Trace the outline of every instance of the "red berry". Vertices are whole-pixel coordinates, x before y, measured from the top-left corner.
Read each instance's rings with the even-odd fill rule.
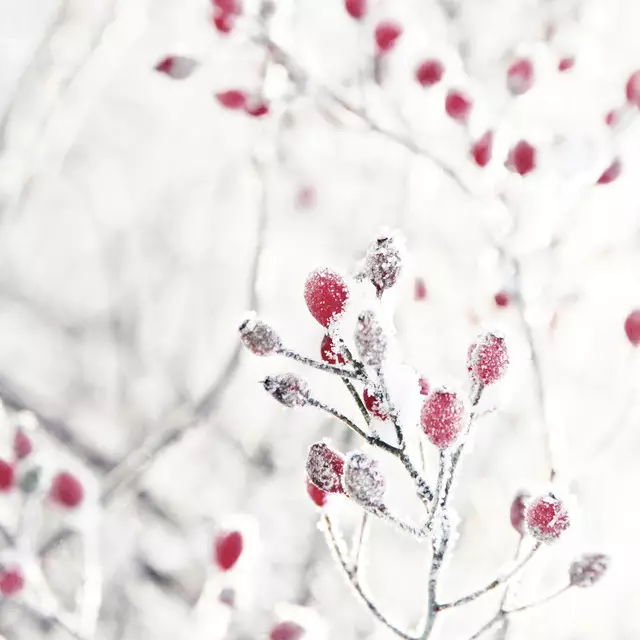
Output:
[[[18,569],[0,570],[0,594],[5,597],[12,597],[21,591],[24,586],[24,578],[21,572]]]
[[[464,405],[455,393],[443,388],[437,388],[425,400],[421,412],[421,425],[424,432],[432,443],[441,449],[446,449],[453,443],[464,428]]]
[[[288,621],[277,623],[271,630],[269,640],[302,640],[305,634],[305,629],[301,626],[294,622]]]
[[[620,118],[620,114],[618,110],[612,108],[605,116],[605,121],[606,125],[611,127],[618,123]]]
[[[386,408],[385,403],[380,396],[380,393],[376,391],[373,387],[368,386],[364,388],[363,397],[363,401],[368,411],[374,416],[384,421],[388,418],[388,412]]]
[[[478,340],[469,352],[468,367],[471,371],[473,379],[483,385],[488,385],[497,382],[504,374],[509,363],[509,359],[504,338],[491,333],[487,333]]]
[[[228,34],[232,31],[235,20],[234,14],[219,12],[214,15],[213,22],[214,26],[219,33],[224,34]]]
[[[327,501],[327,493],[318,487],[317,488],[308,477],[306,480],[306,486],[307,492],[312,501],[319,507],[324,507]]]
[[[155,70],[168,76],[174,79],[181,80],[189,77],[197,65],[196,61],[188,57],[173,55],[175,56],[168,56],[163,59],[155,66]]]
[[[354,340],[359,354],[364,364],[371,366],[378,367],[381,365],[386,355],[387,345],[387,341],[386,336],[382,328],[376,319],[372,311],[366,311],[358,316]]]
[[[494,295],[494,299],[496,306],[501,307],[507,307],[510,302],[510,293],[504,290],[501,290]]]
[[[366,277],[371,281],[379,295],[396,284],[402,268],[402,258],[401,253],[393,237],[388,237],[384,235],[379,237],[371,243],[367,250],[364,269],[359,277]]]
[[[15,483],[15,477],[14,466],[10,463],[4,460],[0,460],[0,492],[6,492],[12,489]]]
[[[309,389],[307,383],[295,374],[290,373],[286,373],[266,377],[262,383],[265,390],[276,400],[287,407],[291,408],[306,405],[309,399]]]
[[[419,379],[420,393],[420,395],[427,396],[429,395],[430,391],[430,386],[426,378],[425,378],[421,376]]]
[[[416,79],[421,86],[425,87],[432,86],[440,82],[444,73],[444,66],[438,59],[429,59],[420,63],[416,70],[415,75]]]
[[[640,309],[633,310],[626,319],[624,325],[625,332],[630,342],[635,346],[640,345]]]
[[[343,366],[346,362],[344,357],[336,347],[330,335],[326,334],[324,337],[321,344],[321,357],[324,362],[333,365],[339,364]]]
[[[313,271],[309,276],[305,284],[304,297],[308,308],[313,317],[322,325],[326,327],[344,312],[349,294],[348,287],[342,278],[336,273],[327,269]]]
[[[30,437],[20,428],[15,431],[13,447],[14,453],[17,459],[21,460],[29,456],[33,449],[32,443]]]
[[[516,531],[523,536],[525,528],[524,523],[526,505],[526,501],[529,497],[529,494],[522,492],[517,494],[512,503],[510,511],[510,518],[511,524]]]
[[[558,69],[561,73],[572,69],[575,64],[575,58],[571,57],[564,57],[559,61],[558,65]]]
[[[64,507],[72,509],[78,507],[82,502],[84,498],[84,490],[82,485],[78,479],[69,472],[64,471],[59,473],[53,478],[49,494],[50,499],[57,504]]]
[[[523,176],[532,171],[536,165],[536,149],[529,143],[527,141],[521,140],[510,150],[507,162],[507,167],[511,170],[516,172]]]
[[[269,113],[269,106],[263,101],[259,99],[247,101],[245,105],[245,112],[253,117],[261,117]]]
[[[360,451],[353,451],[346,458],[342,480],[344,491],[349,497],[363,507],[372,508],[380,508],[384,503],[384,496],[386,489],[386,480],[379,468],[378,462]]]
[[[243,344],[247,349],[256,355],[263,356],[270,355],[278,352],[282,347],[281,340],[271,326],[254,317],[249,317],[239,326],[240,337]]]
[[[467,119],[471,110],[472,104],[471,99],[461,91],[457,90],[451,90],[447,95],[445,101],[445,109],[447,114],[453,119],[459,122],[465,122]]]
[[[525,93],[530,90],[533,85],[534,77],[533,63],[528,59],[525,58],[514,61],[508,69],[507,74],[507,86],[509,91],[514,95],[520,95]]]
[[[569,515],[563,503],[552,494],[533,499],[528,503],[525,510],[525,520],[529,531],[533,537],[540,541],[549,542],[558,538],[570,525]]]
[[[221,13],[228,14],[241,14],[241,5],[239,0],[212,0],[212,4],[216,10],[217,10]]]
[[[219,103],[224,107],[228,109],[237,110],[245,108],[247,96],[244,91],[232,89],[222,92],[216,93],[215,96]]]
[[[597,184],[608,184],[616,180],[619,176],[621,172],[621,165],[620,161],[617,157],[606,170],[602,174],[597,180]]]
[[[238,531],[232,531],[218,535],[215,540],[214,545],[214,560],[218,567],[223,571],[227,571],[233,568],[242,554],[244,543],[242,534]]]
[[[396,42],[403,32],[401,25],[394,21],[384,21],[376,26],[374,34],[379,53],[385,53],[391,50],[395,46]]]
[[[474,160],[479,167],[485,167],[490,161],[492,157],[493,143],[493,134],[491,131],[487,131],[484,135],[477,140],[473,145],[471,151]]]
[[[421,301],[427,299],[427,289],[425,281],[421,278],[416,278],[415,282],[414,291],[414,299],[417,301]]]
[[[343,493],[342,482],[342,478],[344,471],[344,458],[340,452],[334,450],[325,443],[321,442],[312,445],[309,449],[306,462],[306,469],[309,480],[317,487],[328,493]]]
[[[570,585],[584,588],[591,587],[603,577],[608,570],[609,562],[608,556],[601,554],[584,554],[582,557],[572,563],[569,571]]]
[[[365,15],[367,10],[367,0],[345,0],[345,8],[348,14],[353,18],[358,20],[362,19]]]
[[[640,70],[633,73],[629,78],[626,85],[626,96],[627,100],[630,104],[640,108]]]

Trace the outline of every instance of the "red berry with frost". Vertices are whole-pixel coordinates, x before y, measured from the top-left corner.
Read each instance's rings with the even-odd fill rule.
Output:
[[[376,26],[374,36],[379,53],[386,53],[393,49],[397,41],[402,34],[403,30],[400,24],[394,21],[384,21]]]
[[[612,127],[618,122],[620,118],[620,114],[618,110],[612,108],[605,116],[605,122],[607,126]]]
[[[380,508],[384,503],[384,497],[386,490],[386,480],[380,469],[377,461],[361,452],[357,451],[348,454],[346,458],[342,483],[345,494],[363,507],[372,508]]]
[[[633,73],[629,78],[626,85],[626,96],[628,103],[637,107],[640,108],[640,70]]]
[[[19,428],[15,432],[13,445],[14,453],[17,459],[21,460],[29,456],[33,450],[33,446],[31,440],[24,430]]]
[[[387,343],[386,335],[376,319],[373,311],[365,311],[359,315],[356,326],[354,339],[358,353],[365,364],[370,366],[379,367],[382,363],[386,355]]]
[[[420,395],[425,396],[425,397],[429,395],[430,391],[430,387],[429,383],[426,378],[421,376],[419,380]]]
[[[465,425],[465,415],[464,404],[455,393],[444,388],[437,388],[424,401],[421,412],[421,426],[430,441],[440,449],[446,449],[455,441],[462,431]]]
[[[363,401],[368,411],[375,417],[383,421],[388,418],[388,412],[386,406],[386,404],[382,398],[380,392],[370,386],[364,388],[363,397]]]
[[[485,167],[490,161],[492,157],[493,145],[493,133],[489,130],[473,144],[471,151],[472,156],[476,164],[480,167]]]
[[[371,243],[367,250],[364,263],[364,268],[357,278],[368,278],[374,286],[378,295],[382,295],[383,292],[395,285],[402,270],[402,257],[401,252],[394,238],[383,235],[379,237]]]
[[[327,493],[343,493],[342,482],[342,478],[344,471],[344,457],[340,452],[336,451],[323,442],[312,444],[309,449],[306,462],[306,469],[309,480],[317,487]]]
[[[529,494],[522,492],[517,494],[512,503],[510,511],[510,518],[511,524],[516,531],[522,535],[525,533],[525,516],[526,502],[529,497]]]
[[[233,14],[221,12],[217,12],[214,16],[213,21],[214,26],[216,30],[220,33],[224,35],[228,34],[232,31],[235,20],[235,16]]]
[[[604,554],[585,554],[571,564],[569,572],[570,584],[581,588],[587,588],[592,586],[598,582],[608,571],[610,560],[608,556]]]
[[[6,461],[0,459],[0,492],[5,492],[10,491],[13,487],[15,483],[15,473],[13,464]]]
[[[270,355],[278,352],[282,347],[281,340],[271,326],[252,316],[244,321],[239,327],[240,337],[243,344],[247,349],[256,355],[263,356]]]
[[[226,532],[217,536],[214,543],[214,560],[218,567],[223,571],[228,571],[234,567],[242,554],[244,543],[242,534],[238,531]]]
[[[509,152],[507,163],[507,167],[511,170],[523,176],[531,172],[536,166],[536,148],[526,141],[520,140]]]
[[[306,632],[304,628],[295,622],[289,621],[283,621],[275,625],[271,630],[269,640],[302,640]]]
[[[459,122],[464,122],[467,120],[471,110],[472,102],[470,98],[464,93],[458,90],[451,90],[447,95],[445,101],[445,109],[447,114],[453,119]]]
[[[336,273],[327,269],[321,269],[311,273],[307,279],[304,290],[304,296],[306,304],[311,314],[321,325],[328,327],[330,323],[339,317],[345,310],[349,294],[348,287],[342,278]]]
[[[624,325],[624,329],[628,339],[635,346],[640,345],[640,309],[633,310],[626,319]]]
[[[558,70],[561,72],[565,72],[573,68],[575,64],[575,58],[571,57],[563,57],[558,64]]]
[[[534,71],[532,62],[529,59],[523,58],[513,62],[507,70],[507,87],[512,95],[522,95],[532,88],[534,80]]]
[[[216,93],[215,96],[220,105],[231,110],[236,110],[245,109],[247,98],[245,91],[234,89],[225,91]]]
[[[435,85],[442,79],[445,70],[443,65],[438,59],[428,59],[420,63],[416,70],[415,75],[417,82],[424,87],[429,87]]]
[[[309,389],[307,383],[295,374],[289,373],[266,376],[262,383],[265,390],[276,400],[287,407],[291,408],[306,405],[309,399]]]
[[[0,594],[4,597],[8,598],[17,595],[24,587],[24,578],[20,570],[16,568],[1,570],[0,573]]]
[[[501,290],[494,295],[494,299],[496,306],[501,307],[507,307],[510,302],[510,293],[504,290]]]
[[[321,357],[324,362],[333,365],[339,364],[340,365],[344,365],[346,361],[343,355],[339,351],[330,335],[326,334],[323,339],[321,345]]]
[[[469,352],[469,356],[468,367],[474,380],[483,385],[488,385],[497,382],[504,374],[509,363],[509,359],[505,341],[502,337],[492,333],[487,333],[478,340]]]
[[[426,299],[428,294],[426,284],[423,278],[416,278],[414,288],[414,299],[417,301],[422,301]]]
[[[83,502],[84,496],[84,488],[78,479],[71,473],[64,471],[58,473],[53,479],[51,485],[49,495],[50,499],[55,503],[66,508],[72,509],[76,508]]]
[[[191,58],[183,56],[174,55],[165,57],[155,66],[155,70],[168,76],[174,79],[181,80],[185,79],[191,75],[197,65],[197,62]]]
[[[367,11],[367,0],[345,0],[345,8],[348,14],[353,18],[358,20],[362,19],[365,15]]]
[[[532,536],[540,541],[549,542],[559,538],[562,533],[569,527],[570,523],[569,515],[563,503],[552,494],[549,494],[544,496],[538,497],[528,502],[525,511],[525,521],[528,529]]]
[[[308,477],[306,480],[306,486],[307,492],[312,501],[320,508],[325,506],[327,501],[327,493],[312,483]]]
[[[597,184],[608,184],[616,180],[619,176],[621,172],[621,164],[620,160],[616,158],[609,166],[601,175],[597,180]]]

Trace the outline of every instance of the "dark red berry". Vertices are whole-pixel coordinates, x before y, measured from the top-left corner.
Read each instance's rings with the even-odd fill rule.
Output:
[[[18,428],[15,433],[13,447],[16,458],[21,460],[27,457],[31,454],[33,448],[31,440],[27,434],[25,433],[23,429]]]
[[[581,588],[587,588],[592,586],[600,580],[604,576],[608,569],[610,560],[609,557],[603,554],[585,554],[581,557],[572,563],[569,570],[570,584]]]
[[[181,80],[189,77],[196,67],[197,63],[194,59],[182,56],[174,55],[165,57],[155,66],[155,70],[168,76],[174,79]]]
[[[606,170],[602,174],[597,180],[597,184],[608,184],[616,180],[619,176],[621,172],[621,165],[620,161],[617,157]]]
[[[305,284],[304,297],[308,308],[313,317],[322,325],[326,327],[344,312],[349,295],[348,287],[342,278],[336,273],[327,269],[315,270],[310,274]]]
[[[507,72],[507,86],[510,92],[514,95],[520,95],[525,93],[530,90],[533,85],[534,79],[534,72],[532,63],[529,59],[523,58],[513,62],[510,66]]]
[[[444,388],[437,388],[425,399],[421,413],[421,425],[424,432],[432,443],[440,449],[446,449],[453,443],[465,427],[465,413],[463,403],[455,393]]]
[[[637,107],[640,108],[640,70],[633,73],[629,78],[626,85],[626,96],[628,103]]]
[[[244,109],[246,104],[247,97],[245,92],[241,90],[234,89],[216,93],[215,96],[218,102],[227,109],[236,110]]]
[[[633,310],[626,319],[624,325],[624,329],[628,339],[635,346],[640,345],[640,309]]]
[[[517,494],[512,503],[510,511],[510,518],[511,524],[516,531],[522,535],[524,534],[525,528],[525,516],[526,502],[530,495],[524,492],[521,492]]]
[[[575,58],[571,57],[565,57],[559,60],[558,67],[559,72],[565,72],[573,68],[575,64]]]
[[[306,632],[304,628],[295,622],[289,621],[286,621],[277,623],[271,630],[269,640],[302,640]]]
[[[432,86],[440,82],[444,73],[444,66],[438,59],[429,59],[420,63],[416,70],[415,75],[416,79],[421,86],[426,87]]]
[[[368,386],[364,388],[363,396],[363,400],[367,409],[372,415],[381,420],[386,420],[388,417],[388,411],[386,407],[386,404],[382,398],[380,392],[375,390],[372,386]]]
[[[496,306],[501,307],[507,307],[510,302],[510,293],[504,290],[501,290],[494,295],[494,299]]]
[[[414,299],[417,301],[422,301],[426,299],[428,293],[425,281],[421,278],[416,278],[414,288]]]
[[[403,30],[400,24],[394,21],[384,21],[376,26],[374,35],[379,53],[385,53],[390,51],[395,46],[396,42],[401,35]]]
[[[333,365],[340,364],[338,365],[343,365],[347,362],[344,357],[337,348],[330,335],[326,334],[323,338],[321,345],[321,357],[324,362]]]
[[[358,20],[362,19],[365,15],[367,10],[367,0],[345,0],[345,8],[348,14],[353,18]]]
[[[61,506],[71,509],[78,507],[82,502],[84,498],[84,490],[82,485],[78,479],[69,472],[64,471],[59,473],[53,478],[49,494],[50,499],[55,503]]]
[[[611,109],[605,116],[605,122],[607,126],[611,127],[617,124],[620,118],[620,112],[615,109]]]
[[[24,587],[24,578],[20,570],[16,568],[3,570],[0,571],[0,594],[4,597],[11,597],[19,593]]]
[[[570,525],[569,515],[563,503],[552,494],[548,494],[534,499],[528,502],[525,511],[525,520],[528,529],[532,536],[540,541],[549,542],[558,538]]]
[[[497,382],[504,374],[509,363],[509,359],[504,338],[492,333],[487,333],[478,340],[469,352],[469,356],[468,367],[474,380],[483,385],[488,385]]]
[[[228,571],[234,567],[242,554],[244,543],[242,534],[238,531],[226,532],[217,536],[214,543],[214,560],[218,567],[223,571]]]
[[[521,140],[510,150],[507,162],[507,167],[511,170],[518,173],[523,176],[532,171],[536,165],[536,149],[529,143],[527,141]]]
[[[310,479],[306,478],[306,484],[307,492],[312,501],[319,507],[324,507],[327,501],[327,493],[312,483]]]
[[[0,459],[0,492],[6,492],[10,491],[13,487],[15,483],[15,473],[13,464],[6,461]]]
[[[336,451],[323,442],[312,444],[309,450],[306,462],[306,469],[309,480],[317,487],[327,493],[343,493],[342,482],[342,478],[344,471],[344,458],[342,454]]]
[[[464,122],[467,120],[471,110],[472,104],[471,100],[464,92],[457,90],[451,90],[447,95],[445,101],[445,109],[447,114],[453,119],[459,122]]]
[[[491,131],[487,131],[484,135],[477,140],[473,145],[471,151],[472,156],[476,164],[480,167],[485,167],[490,161],[492,157],[493,145],[493,134]]]
[[[298,406],[303,406],[307,404],[309,397],[309,389],[307,383],[298,376],[291,373],[286,373],[266,377],[262,382],[265,390],[276,400],[287,407],[292,408]]]
[[[240,325],[239,329],[241,341],[246,348],[256,355],[263,356],[270,355],[278,352],[282,347],[281,340],[271,326],[256,318],[251,316]]]

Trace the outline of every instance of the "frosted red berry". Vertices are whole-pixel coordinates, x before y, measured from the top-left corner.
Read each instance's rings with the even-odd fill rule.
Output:
[[[327,492],[324,491],[311,482],[311,481],[308,477],[306,480],[306,486],[307,492],[309,496],[316,506],[321,507],[325,507],[327,500]]]
[[[364,269],[359,277],[367,277],[374,286],[378,295],[395,285],[402,270],[402,257],[401,252],[394,238],[383,235],[374,240],[368,248],[365,259]]]
[[[419,84],[424,87],[430,87],[440,82],[444,74],[444,66],[438,59],[427,59],[420,63],[416,69],[415,74],[416,79]]]
[[[493,333],[487,333],[481,337],[469,351],[468,369],[470,369],[472,377],[475,381],[483,385],[488,385],[497,382],[504,374],[509,362],[508,354],[504,338]]]
[[[441,449],[446,449],[455,441],[465,427],[465,415],[464,404],[455,393],[444,388],[436,388],[424,401],[421,412],[421,426],[428,439],[436,446]]]
[[[328,327],[330,323],[338,318],[345,310],[349,294],[348,287],[339,274],[327,269],[321,269],[311,273],[307,279],[304,290],[304,296],[306,304],[311,314],[321,325]]]
[[[4,597],[8,598],[17,595],[24,587],[24,578],[21,571],[15,567],[11,569],[0,570],[0,594]]]
[[[423,278],[416,278],[414,286],[414,299],[417,301],[422,301],[427,298],[428,292],[426,284]]]
[[[525,520],[528,530],[534,538],[540,541],[549,542],[559,538],[562,533],[569,527],[570,523],[569,515],[563,503],[552,494],[549,494],[544,496],[538,497],[528,502],[525,510]]]
[[[322,360],[327,363],[333,365],[343,365],[347,362],[344,357],[337,348],[333,340],[329,334],[326,334],[323,338],[320,351]]]
[[[497,307],[507,307],[510,302],[510,293],[504,290],[501,290],[494,295],[494,301]]]
[[[571,564],[569,572],[570,584],[581,588],[587,588],[593,586],[605,575],[608,570],[610,561],[609,557],[604,554],[585,554]]]
[[[80,481],[72,474],[66,471],[63,471],[54,476],[50,489],[49,494],[50,499],[55,503],[66,508],[73,509],[78,507],[84,501],[84,489]]]
[[[13,447],[14,453],[17,459],[21,460],[29,456],[33,449],[32,441],[22,428],[18,428],[15,433]]]
[[[386,480],[380,469],[377,461],[361,452],[356,451],[348,454],[346,459],[342,481],[344,492],[353,500],[362,506],[369,508],[380,508],[384,503],[384,498],[386,490]]]
[[[634,346],[640,345],[640,309],[635,309],[627,317],[624,324],[624,329],[628,339]]]
[[[312,444],[309,449],[306,462],[306,469],[309,480],[317,487],[327,493],[343,493],[342,482],[342,478],[344,471],[344,457],[340,452],[336,451],[323,442]]]
[[[155,69],[158,72],[166,75],[174,79],[180,80],[185,79],[191,75],[197,65],[197,62],[191,58],[183,56],[174,55],[165,57],[156,64]]]
[[[7,461],[0,459],[0,492],[5,492],[10,491],[13,487],[15,483],[15,473],[13,464],[12,464]]]
[[[459,90],[451,90],[447,95],[445,101],[445,109],[447,114],[453,119],[459,122],[466,122],[470,113],[472,105],[472,101],[466,94]]]
[[[263,356],[270,355],[278,352],[282,347],[281,340],[271,326],[256,318],[250,317],[243,322],[239,327],[240,337],[243,344],[247,349],[256,355]]]
[[[507,89],[514,95],[522,95],[532,88],[534,80],[534,70],[532,62],[528,58],[523,58],[515,61],[511,64],[507,71]]]
[[[471,154],[476,164],[480,167],[485,167],[490,161],[492,157],[493,145],[493,134],[491,131],[487,131],[484,135],[477,140],[472,146],[471,150]]]
[[[223,571],[228,571],[234,567],[241,556],[244,546],[244,540],[242,534],[238,531],[229,531],[221,534],[217,536],[214,542],[214,548],[213,559],[217,566]]]
[[[560,72],[564,72],[568,71],[574,67],[575,63],[575,58],[571,57],[564,57],[560,59],[558,65],[558,69]]]
[[[421,376],[419,380],[420,395],[425,396],[425,397],[429,395],[430,391],[430,386],[428,381],[425,377]]]
[[[309,397],[309,389],[307,383],[298,376],[291,373],[286,373],[266,377],[262,383],[265,390],[276,400],[287,407],[292,408],[298,406],[303,406],[307,404]]]
[[[640,70],[633,72],[629,78],[626,84],[626,96],[628,103],[637,107],[640,108]]]
[[[378,24],[375,29],[374,35],[377,47],[379,53],[386,53],[393,49],[403,32],[402,26],[397,22],[389,20],[390,21],[384,21]]]
[[[515,496],[510,509],[510,518],[511,524],[516,531],[522,535],[525,533],[525,516],[526,502],[529,497],[529,494],[521,492]]]
[[[386,420],[388,417],[388,411],[386,407],[386,404],[382,398],[380,392],[368,385],[364,390],[363,395],[363,401],[368,411],[375,417],[381,420]]]
[[[620,160],[616,158],[612,162],[605,170],[597,180],[597,184],[608,184],[614,181],[618,178],[621,173],[621,164]]]
[[[384,360],[386,354],[387,344],[387,338],[382,328],[376,319],[375,314],[371,311],[365,311],[359,315],[356,325],[356,329],[354,339],[358,353],[363,363],[370,366],[379,367]]]
[[[536,166],[536,150],[528,141],[520,140],[509,152],[507,163],[507,167],[511,170],[523,176],[531,172]]]
[[[345,8],[348,14],[353,18],[358,20],[362,19],[365,15],[367,11],[367,0],[345,0]]]
[[[283,621],[275,625],[271,630],[269,640],[302,640],[306,632],[302,626],[292,621]]]
[[[247,98],[245,91],[234,89],[216,93],[215,96],[220,105],[231,110],[237,110],[244,109],[246,104]]]

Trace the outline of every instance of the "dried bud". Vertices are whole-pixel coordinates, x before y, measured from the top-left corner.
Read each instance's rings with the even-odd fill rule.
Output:
[[[528,529],[532,536],[540,541],[546,542],[550,542],[558,538],[569,527],[570,523],[569,515],[563,503],[552,494],[549,494],[536,498],[528,502],[525,511],[525,520]]]
[[[288,407],[303,406],[307,403],[309,396],[309,389],[307,383],[296,375],[291,373],[287,373],[271,376],[267,376],[263,382],[264,389],[281,403]]]
[[[585,554],[581,557],[572,563],[569,570],[570,582],[571,585],[583,588],[591,587],[602,578],[608,569],[610,560],[609,557],[603,554]]]
[[[373,508],[380,508],[384,503],[384,496],[386,488],[386,479],[379,469],[377,461],[359,451],[349,453],[346,459],[342,484],[345,492],[349,497],[362,506]]]
[[[437,388],[425,399],[421,413],[421,425],[424,432],[432,443],[441,449],[446,449],[454,442],[465,426],[465,417],[464,404],[455,393],[445,388]]]
[[[342,454],[334,450],[323,442],[313,444],[310,448],[307,457],[306,464],[306,468],[309,480],[318,488],[327,493],[343,493],[342,482],[342,478],[344,470],[344,458]]]
[[[513,500],[510,511],[510,520],[513,527],[517,532],[523,535],[525,530],[524,518],[525,518],[526,501],[531,496],[524,492],[519,492]]]
[[[263,356],[275,353],[282,348],[281,340],[271,326],[254,317],[250,317],[243,322],[239,328],[241,340],[246,348],[256,355]]]
[[[469,349],[467,365],[473,379],[483,385],[488,385],[497,382],[504,374],[509,363],[509,359],[504,338],[493,333],[489,332],[482,336]]]
[[[369,278],[380,296],[385,290],[390,288],[396,283],[402,267],[402,256],[393,237],[381,236],[374,241],[369,247],[365,259],[364,272],[359,276]]]
[[[386,354],[387,340],[383,330],[377,321],[372,311],[364,311],[358,318],[355,335],[355,342],[359,354],[366,365],[375,366],[380,366]]]

